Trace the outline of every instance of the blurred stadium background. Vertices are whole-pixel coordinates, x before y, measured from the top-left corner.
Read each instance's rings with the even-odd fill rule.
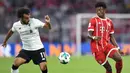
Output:
[[[47,15],[51,16],[52,30],[49,31],[45,29],[40,29],[41,40],[45,46],[48,57],[48,61],[50,73],[73,73],[71,72],[78,73],[86,73],[84,72],[91,73],[102,73],[104,72],[103,68],[99,65],[94,60],[92,56],[90,56],[91,52],[89,44],[89,40],[87,38],[87,28],[90,17],[94,12],[95,14],[95,10],[94,6],[97,1],[102,1],[106,2],[108,7],[107,9],[107,13],[112,14],[110,17],[113,16],[112,19],[114,24],[115,30],[115,36],[118,43],[124,53],[123,57],[124,61],[124,64],[123,73],[130,73],[129,69],[128,68],[130,57],[129,58],[130,50],[130,33],[129,35],[130,29],[130,14],[129,16],[130,10],[130,0],[0,0],[0,44],[2,43],[5,36],[8,31],[12,26],[13,23],[18,20],[16,16],[16,10],[20,7],[28,7],[31,9],[32,13],[32,17],[38,18],[39,19],[44,22],[44,16]],[[0,48],[0,73],[9,73],[10,71],[11,64],[13,63],[13,59],[18,53],[20,49],[21,51],[21,41],[18,34],[16,33],[10,38],[8,42],[8,46],[4,49],[1,45]],[[57,57],[61,51],[66,51],[70,53],[73,56],[70,62],[70,64],[66,65],[61,65],[58,61]],[[39,72],[37,66],[36,68],[32,66],[32,63],[27,66],[25,66],[21,67],[21,72],[19,73],[26,73],[27,69],[30,73],[34,73]],[[80,18],[77,18],[80,13]],[[114,66],[113,62],[114,63],[112,60],[113,68]],[[84,16],[86,15],[91,15],[89,16]]]

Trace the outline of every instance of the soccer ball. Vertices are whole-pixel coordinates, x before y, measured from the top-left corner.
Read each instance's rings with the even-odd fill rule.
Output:
[[[63,64],[67,64],[70,60],[70,54],[66,52],[61,52],[58,58],[59,58],[60,63]]]

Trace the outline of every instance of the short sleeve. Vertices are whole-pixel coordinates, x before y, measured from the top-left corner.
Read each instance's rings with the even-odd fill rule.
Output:
[[[38,19],[35,19],[35,24],[36,22],[37,27],[42,28],[44,28],[42,27],[46,24],[44,23]]]
[[[88,31],[94,31],[95,23],[95,19],[93,17],[89,22],[88,27]]]
[[[11,29],[14,33],[16,30],[15,25],[14,23]]]
[[[110,34],[113,34],[114,32],[114,26],[112,21],[111,20],[111,25]]]

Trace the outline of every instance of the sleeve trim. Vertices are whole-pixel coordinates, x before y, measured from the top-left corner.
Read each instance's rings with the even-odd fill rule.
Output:
[[[110,32],[110,34],[114,34],[114,30],[113,32]]]
[[[94,29],[88,29],[88,31],[94,31]]]

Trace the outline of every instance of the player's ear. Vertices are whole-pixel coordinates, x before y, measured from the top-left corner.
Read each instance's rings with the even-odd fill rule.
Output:
[[[103,8],[106,13],[106,11],[108,9],[105,8]]]

